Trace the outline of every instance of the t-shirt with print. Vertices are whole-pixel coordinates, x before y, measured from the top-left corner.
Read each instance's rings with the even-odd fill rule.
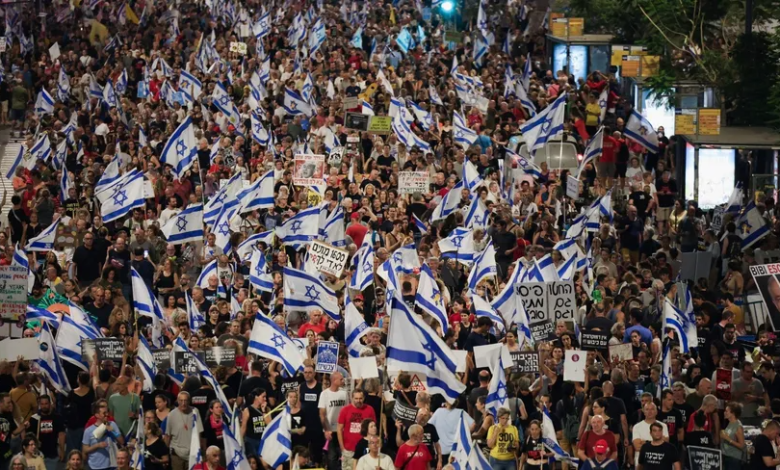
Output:
[[[657,420],[666,424],[669,435],[669,442],[676,445],[678,442],[677,434],[679,429],[683,429],[685,424],[680,411],[673,408],[669,412],[658,411]]]
[[[667,470],[673,467],[674,463],[678,461],[678,452],[675,446],[667,442],[663,442],[659,445],[654,445],[648,442],[643,445],[640,451],[639,459],[639,463],[643,465],[643,470]]]
[[[47,459],[58,458],[58,448],[59,432],[65,432],[65,426],[63,418],[53,412],[48,415],[43,415],[36,413],[31,417],[28,429],[32,432],[37,434],[40,450]]]
[[[340,412],[347,403],[347,393],[343,390],[339,390],[335,392],[328,389],[322,391],[319,398],[318,409],[326,409],[326,416],[331,428],[324,431],[336,431]]]
[[[490,456],[498,460],[506,461],[507,460],[514,460],[515,451],[518,447],[519,438],[518,429],[514,426],[506,426],[499,431],[499,425],[492,425],[489,430],[487,438],[489,442],[498,433],[495,446],[490,450]]]
[[[370,419],[376,422],[376,416],[373,408],[369,406],[365,405],[360,409],[351,404],[341,409],[338,418],[338,424],[343,427],[343,443],[345,450],[354,451],[355,447],[362,437],[361,432],[361,424],[366,419]]]

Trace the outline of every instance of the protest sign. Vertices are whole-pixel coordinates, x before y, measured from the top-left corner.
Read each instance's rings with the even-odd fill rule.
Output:
[[[367,130],[369,132],[377,134],[389,134],[392,130],[392,118],[388,116],[371,116],[369,122]]]
[[[477,368],[491,368],[498,363],[499,355],[505,367],[510,367],[513,362],[512,357],[506,346],[500,343],[487,345],[477,346],[474,347],[474,356]]]
[[[336,371],[338,359],[339,343],[327,341],[319,341],[318,343],[316,369],[315,367],[315,372],[320,373],[325,373],[330,374]]]
[[[539,354],[535,351],[530,351],[528,352],[510,352],[514,363],[514,371],[521,373],[539,373]]]
[[[699,470],[721,470],[722,466],[722,458],[721,451],[717,449],[695,446],[687,446],[688,459],[690,464],[689,468]]]
[[[210,367],[224,366],[229,367],[235,366],[236,356],[236,350],[234,347],[214,346],[205,349],[205,362]]]
[[[37,338],[25,338],[15,339],[7,338],[0,342],[0,361],[16,362],[18,357],[21,357],[26,360],[35,360],[39,358],[40,354],[40,347]]]
[[[321,271],[339,277],[342,273],[345,267],[349,255],[347,251],[336,248],[326,243],[315,240],[310,244],[308,252],[309,255],[307,263],[316,271]]]
[[[198,372],[197,362],[195,356],[199,357],[203,361],[205,357],[205,353],[202,351],[193,351],[189,352],[181,351],[174,351],[172,354],[173,358],[174,372],[180,374],[192,374]]]
[[[542,282],[528,282],[516,284],[516,292],[520,301],[528,316],[530,324],[546,322],[550,319],[548,312],[546,285]]]
[[[719,233],[723,225],[723,221],[725,212],[724,208],[720,206],[716,206],[713,211],[711,225],[711,229],[717,234]]]
[[[608,344],[610,333],[605,331],[587,330],[583,330],[581,334],[580,343],[583,350],[608,350],[609,346]]]
[[[548,307],[555,313],[555,320],[561,320],[574,321],[574,312],[576,308],[575,291],[573,281],[559,281],[547,283],[547,294],[548,298],[547,303]]]
[[[579,199],[579,181],[576,177],[569,175],[567,179],[566,190],[566,196],[572,199]]]
[[[633,349],[630,343],[625,344],[611,345],[609,347],[609,357],[610,361],[614,360],[621,361],[628,361],[633,360]]]
[[[416,407],[410,406],[401,399],[397,399],[394,404],[393,413],[394,418],[401,421],[404,425],[409,426],[415,423],[418,410]]]
[[[27,269],[16,266],[2,266],[0,269],[0,316],[5,319],[18,320],[20,316],[26,314],[28,296],[27,292],[28,284],[28,274]]]
[[[565,350],[564,374],[563,381],[580,382],[585,382],[585,372],[587,352],[578,350]]]
[[[121,363],[126,348],[124,342],[118,338],[99,338],[92,340],[86,339],[82,341],[82,356],[91,361],[96,353],[99,362],[109,360]]]
[[[353,380],[364,379],[377,378],[379,377],[376,356],[370,356],[368,357],[360,357],[356,358],[350,357],[348,361],[349,363],[351,375]]]
[[[171,366],[171,351],[167,349],[158,349],[151,351],[153,356],[154,361],[158,371],[159,372],[167,373]]]
[[[421,194],[429,192],[429,184],[430,176],[428,172],[402,171],[398,173],[399,178],[398,189],[401,194],[414,194],[416,193]]]
[[[750,272],[761,295],[767,317],[772,326],[772,331],[776,331],[780,330],[780,263],[749,266]]]
[[[324,155],[304,154],[299,154],[294,156],[294,163],[293,184],[300,186],[315,186],[324,185],[323,177],[325,173],[326,164]]]
[[[349,129],[360,131],[367,131],[369,124],[370,116],[361,113],[347,112],[345,116],[345,127]]]

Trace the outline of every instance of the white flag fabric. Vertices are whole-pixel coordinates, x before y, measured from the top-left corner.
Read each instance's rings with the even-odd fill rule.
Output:
[[[345,343],[350,357],[356,358],[360,356],[360,352],[363,347],[359,340],[369,332],[369,327],[365,322],[364,318],[354,305],[348,295],[345,301]]]
[[[66,395],[70,392],[71,388],[69,384],[68,379],[64,372],[60,358],[57,352],[56,344],[49,327],[48,323],[43,323],[38,339],[39,349],[39,356],[36,362],[46,378],[48,379],[54,389],[61,394]]]
[[[742,238],[742,249],[744,250],[753,246],[770,232],[769,227],[755,205],[755,201],[751,200],[744,209],[742,215],[739,219],[737,225],[740,229],[740,234]]]
[[[198,143],[195,136],[194,127],[191,117],[188,116],[177,128],[168,140],[161,154],[160,161],[171,166],[175,175],[180,179],[188,169],[189,170],[197,157]]]
[[[27,252],[46,252],[54,250],[54,245],[57,234],[57,230],[61,219],[57,218],[50,226],[46,228],[37,236],[29,240],[28,244],[24,247]]]
[[[513,324],[517,326],[518,334],[518,342],[521,348],[527,343],[533,344],[530,330],[528,317],[523,305],[522,300],[516,292],[516,286],[522,278],[524,267],[519,259],[514,263],[512,273],[504,288],[493,300],[491,304],[494,309],[500,314],[507,326],[511,328]]]
[[[250,283],[258,289],[265,292],[272,292],[274,287],[272,274],[268,272],[266,265],[267,263],[264,252],[259,249],[255,248],[252,252],[250,259]]]
[[[658,153],[659,149],[659,142],[657,133],[650,122],[636,110],[632,110],[624,129],[624,134],[653,153]]]
[[[280,363],[290,375],[294,375],[303,368],[304,357],[295,342],[290,339],[271,319],[261,312],[256,315],[255,322],[250,336],[248,350],[248,354],[255,354],[270,360]]]
[[[476,290],[477,285],[484,279],[491,276],[495,276],[497,272],[497,266],[495,258],[496,254],[492,240],[490,240],[483,251],[479,253],[475,259],[475,265],[471,270],[468,279],[468,284],[469,288],[472,292]]]
[[[133,170],[112,184],[101,194],[104,198],[101,207],[101,215],[104,223],[113,221],[123,217],[134,208],[141,207],[145,205],[144,190],[144,175],[137,170]]]
[[[131,283],[133,294],[133,307],[137,314],[151,318],[155,321],[165,322],[165,317],[154,293],[134,267],[130,268]]]
[[[578,179],[588,163],[593,161],[602,154],[603,148],[603,142],[604,132],[602,127],[591,139],[585,149],[582,160],[578,165],[577,174]]]
[[[322,282],[319,278],[306,272],[291,268],[285,267],[283,271],[284,301],[284,306],[291,310],[303,310],[310,311],[315,309],[324,311],[331,318],[338,321],[340,318],[340,311],[337,300],[336,293]]]
[[[87,361],[82,354],[81,342],[86,339],[97,339],[99,336],[89,329],[80,327],[75,319],[64,315],[57,333],[56,342],[57,348],[61,359],[70,363],[86,371],[89,370]]]
[[[498,363],[491,367],[491,371],[493,376],[489,384],[485,407],[488,412],[497,420],[498,418],[498,410],[501,408],[508,408],[508,404],[507,385],[504,364],[500,353],[498,354],[497,361]]]
[[[191,242],[201,241],[204,235],[203,222],[203,204],[191,204],[185,209],[170,219],[161,229],[167,242],[176,245]]]
[[[449,236],[437,242],[441,253],[442,258],[446,259],[453,258],[465,265],[470,266],[474,260],[475,251],[473,231],[469,229],[455,228]]]
[[[419,281],[415,299],[415,305],[433,317],[440,325],[444,334],[448,329],[448,319],[445,305],[444,304],[444,298],[429,266],[425,263],[421,268]]]
[[[444,195],[441,201],[436,207],[432,213],[431,217],[431,221],[441,220],[445,218],[456,210],[459,206],[462,199],[461,191],[464,187],[463,181],[460,181]]]
[[[275,469],[291,458],[290,409],[286,405],[283,411],[268,425],[263,434],[258,453],[263,461],[268,464],[270,468]],[[233,470],[250,470],[237,468]]]
[[[319,232],[319,223],[320,207],[313,207],[301,211],[277,227],[276,232],[276,236],[281,240],[283,244],[301,244],[310,242],[318,236]]]
[[[143,335],[139,335],[138,351],[136,359],[143,376],[143,385],[142,390],[148,393],[153,390],[153,383],[157,373],[157,369],[151,349],[146,339]]]
[[[544,146],[548,140],[562,132],[564,123],[567,94],[565,92],[550,105],[541,112],[521,126],[522,136],[527,145],[529,150],[534,151]]]
[[[252,211],[262,209],[266,209],[274,207],[275,202],[274,195],[274,170],[271,170],[256,180],[246,191],[239,195],[240,201],[240,208],[238,212],[241,214]]]

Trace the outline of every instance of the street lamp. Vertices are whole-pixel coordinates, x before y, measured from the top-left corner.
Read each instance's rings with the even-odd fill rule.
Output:
[[[444,14],[449,13],[453,11],[455,7],[455,5],[454,1],[450,0],[445,0],[441,5],[441,9]]]

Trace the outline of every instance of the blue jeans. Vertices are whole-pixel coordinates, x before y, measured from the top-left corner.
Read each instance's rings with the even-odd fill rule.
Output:
[[[492,470],[516,470],[516,459],[506,460],[500,460],[493,458],[495,457],[490,457],[489,461],[491,466]]]

